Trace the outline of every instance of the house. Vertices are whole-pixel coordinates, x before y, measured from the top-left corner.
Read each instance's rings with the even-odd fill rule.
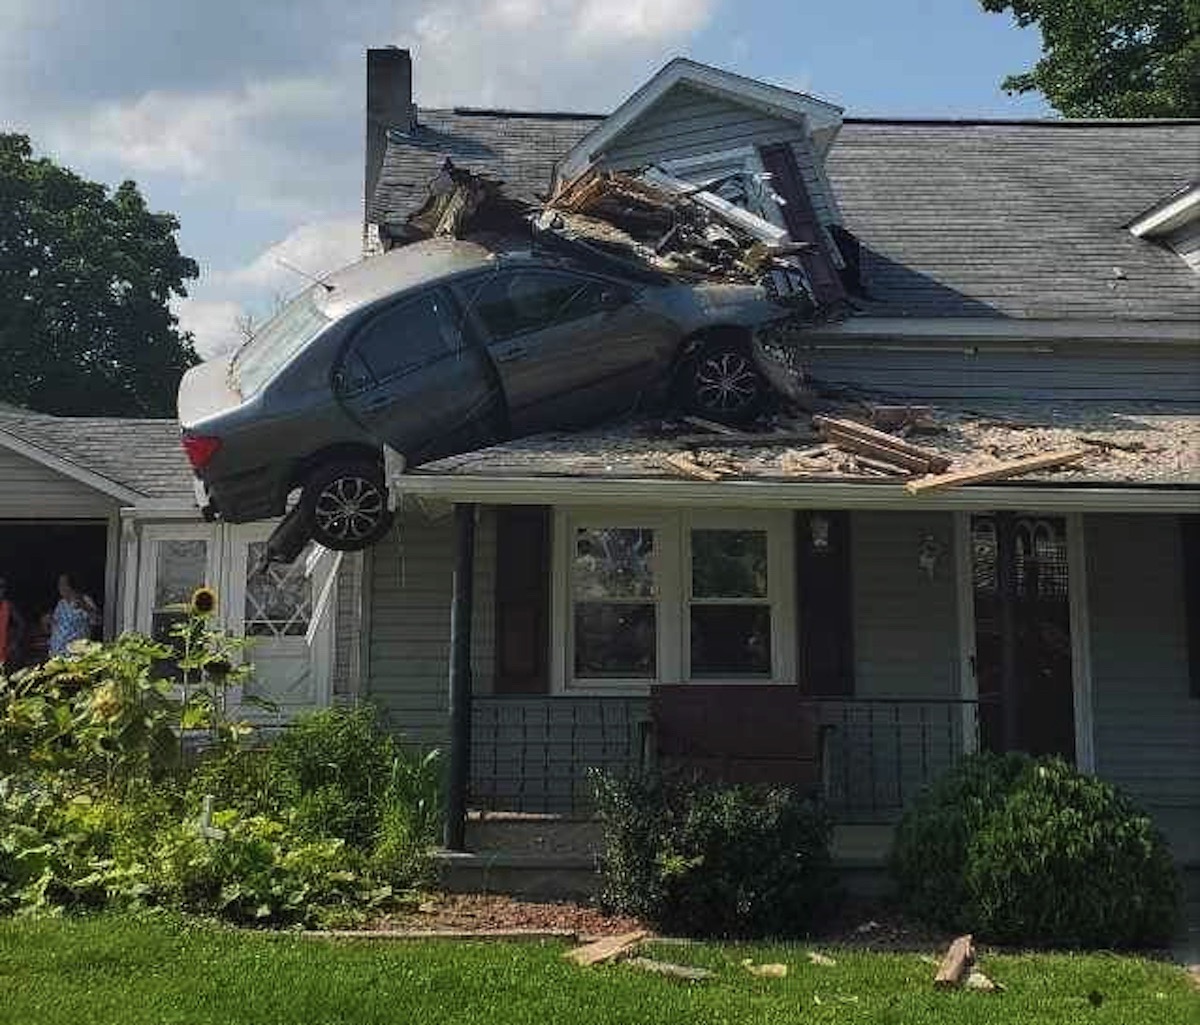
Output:
[[[677,473],[663,457],[683,449],[670,432],[642,422],[511,442],[395,475],[399,524],[364,568],[363,690],[415,743],[447,745],[451,754],[451,847],[464,845],[466,811],[576,814],[586,810],[586,768],[636,766],[654,745],[655,718],[682,693],[701,708],[696,746],[719,759],[761,729],[763,759],[786,755],[771,709],[803,707],[819,729],[822,786],[842,822],[886,823],[957,754],[983,746],[1053,752],[1122,785],[1154,813],[1183,862],[1200,862],[1200,285],[1195,268],[1197,121],[1034,121],[850,118],[831,103],[685,60],[672,61],[609,116],[416,107],[407,51],[368,51],[366,234],[372,249],[404,243],[406,223],[443,161],[501,180],[514,198],[543,198],[584,170],[633,170],[652,164],[699,184],[736,172],[771,181],[754,210],[817,250],[830,272],[813,284],[850,302],[852,315],[808,329],[798,340],[803,367],[831,403],[928,405],[942,432],[913,439],[966,467],[1082,444],[1089,454],[1065,467],[913,495],[900,478],[837,454],[689,443],[707,478]]]
[[[266,714],[246,709],[267,724],[285,721],[293,712],[352,696],[358,670],[358,558],[311,550],[289,566],[261,566],[260,555],[272,525],[205,523],[197,513],[190,470],[180,448],[178,424],[165,420],[45,416],[7,406],[0,408],[0,571],[9,583],[9,594],[32,623],[54,606],[57,574],[70,571],[102,607],[104,638],[132,629],[163,639],[179,613],[170,607],[185,601],[201,583],[218,588],[218,621],[236,635],[251,637],[256,673],[250,692],[277,705],[278,712]]]

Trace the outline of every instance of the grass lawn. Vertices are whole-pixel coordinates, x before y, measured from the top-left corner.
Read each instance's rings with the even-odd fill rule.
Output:
[[[1002,995],[970,992],[935,993],[930,987],[934,966],[918,956],[829,951],[838,963],[833,967],[812,966],[799,946],[701,944],[657,947],[654,957],[715,968],[716,979],[695,984],[643,974],[625,965],[580,970],[561,959],[562,946],[552,943],[331,941],[276,934],[254,934],[174,921],[100,917],[87,920],[0,921],[0,1022],[27,1025],[279,1025],[467,1023],[557,1025],[571,1023],[715,1023],[862,1022],[916,1025],[927,1022],[1149,1025],[1189,1025],[1200,1021],[1200,998],[1178,968],[1141,959],[1101,955],[984,955],[982,968],[1008,988]],[[785,979],[754,979],[739,964],[744,958],[790,965]],[[1088,993],[1101,994],[1100,1006],[1093,1006]]]

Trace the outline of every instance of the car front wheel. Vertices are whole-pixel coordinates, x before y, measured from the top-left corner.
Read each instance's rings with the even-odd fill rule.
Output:
[[[357,551],[373,545],[385,535],[392,524],[393,516],[388,506],[388,494],[380,466],[364,460],[360,462],[322,466],[312,473],[306,482],[300,500],[314,541],[327,548],[340,551]]]
[[[685,367],[684,399],[692,412],[718,421],[745,423],[761,413],[767,394],[767,385],[747,348],[736,342],[711,342],[699,350]]]

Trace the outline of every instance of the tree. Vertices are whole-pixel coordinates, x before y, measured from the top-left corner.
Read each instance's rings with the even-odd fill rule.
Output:
[[[45,157],[35,158],[27,136],[0,133],[0,399],[43,412],[76,415],[175,416],[175,391],[182,372],[198,361],[189,333],[181,332],[168,304],[172,296],[186,296],[184,281],[199,276],[196,262],[180,254],[175,237],[179,222],[170,214],[149,212],[136,184],[128,180],[111,192],[103,185],[88,181]]]
[[[1010,10],[1019,26],[1038,25],[1043,38],[1043,56],[1030,71],[1006,77],[1001,86],[1011,94],[1040,91],[1059,112],[1068,117],[1200,117],[1200,0],[980,0],[984,9],[998,14]]]

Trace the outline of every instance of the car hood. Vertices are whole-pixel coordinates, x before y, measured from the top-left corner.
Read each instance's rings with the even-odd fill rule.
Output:
[[[668,316],[680,326],[686,335],[708,327],[736,325],[752,328],[775,320],[795,316],[795,311],[772,301],[761,286],[750,284],[704,283],[705,284],[671,286],[653,290],[643,301]]]
[[[180,382],[177,399],[178,418],[182,427],[187,429],[242,403],[241,395],[229,384],[229,358],[218,358],[203,363],[188,370]]]

